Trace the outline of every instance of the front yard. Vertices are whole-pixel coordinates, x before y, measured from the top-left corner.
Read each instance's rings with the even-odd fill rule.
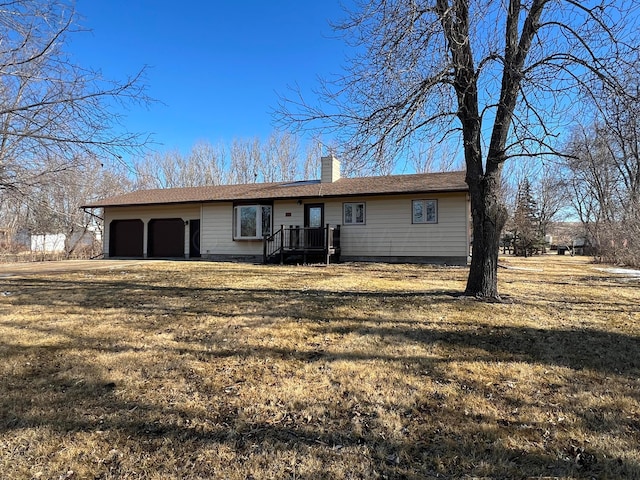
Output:
[[[541,478],[640,478],[640,282],[598,270],[586,258],[551,256],[504,260],[499,274],[504,303],[482,303],[462,296],[467,269],[425,266],[368,264],[295,267],[199,262],[150,262],[117,268],[0,278],[0,479],[164,479],[168,478],[305,479]]]

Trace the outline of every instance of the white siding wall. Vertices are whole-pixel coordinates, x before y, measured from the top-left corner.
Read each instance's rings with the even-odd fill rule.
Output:
[[[146,206],[124,207],[113,207],[105,208],[105,216],[104,223],[105,227],[103,247],[104,256],[107,257],[109,252],[109,244],[110,234],[109,229],[111,221],[117,220],[141,219],[144,223],[144,236],[143,251],[145,258],[147,255],[147,230],[148,224],[151,219],[171,218],[180,218],[184,220],[201,219],[201,205],[183,205],[179,206],[165,205],[163,206]],[[185,256],[189,252],[189,227],[186,225],[185,230],[184,248]]]
[[[468,206],[465,194],[442,194],[438,195],[420,195],[412,196],[356,198],[347,200],[351,202],[365,202],[365,225],[341,225],[341,256],[375,256],[409,257],[418,256],[466,257],[468,253]],[[438,199],[438,224],[412,224],[412,199]],[[326,203],[325,210],[325,222],[343,224],[342,215],[343,201]]]
[[[341,255],[349,257],[386,257],[429,257],[433,256],[450,257],[466,257],[468,253],[468,243],[469,207],[465,193],[455,194],[387,196],[324,200],[325,208],[325,224],[341,225]],[[304,224],[304,206],[290,201],[281,201],[274,204],[274,227]],[[438,224],[412,224],[412,200],[433,199],[438,200]],[[343,225],[343,206],[344,202],[365,202],[365,225]],[[321,203],[324,199],[309,199],[303,203]]]
[[[263,245],[261,240],[233,240],[233,205],[230,201],[225,203],[205,204],[202,209],[203,215],[203,220],[201,226],[201,254],[206,256],[209,255],[236,255],[240,256],[247,255],[262,255],[263,251]]]
[[[297,205],[297,201],[276,201],[274,204],[274,210],[273,214],[274,222],[274,231],[278,229],[283,225],[286,227],[293,226],[304,226],[304,204]],[[316,202],[308,202],[312,204]],[[290,216],[286,216],[289,212]]]

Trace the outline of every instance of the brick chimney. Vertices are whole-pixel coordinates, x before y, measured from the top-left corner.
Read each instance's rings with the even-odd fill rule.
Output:
[[[321,183],[332,183],[340,179],[340,163],[338,159],[331,154],[325,157],[321,157]]]

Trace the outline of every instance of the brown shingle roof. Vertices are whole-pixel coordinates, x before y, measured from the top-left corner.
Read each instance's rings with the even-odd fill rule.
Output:
[[[270,200],[296,198],[363,196],[385,194],[454,192],[469,191],[465,181],[465,171],[450,172],[351,178],[342,178],[332,183],[321,183],[317,181],[283,182],[177,188],[145,190],[137,191],[92,202],[83,206],[87,208],[122,206],[211,202],[221,201]]]

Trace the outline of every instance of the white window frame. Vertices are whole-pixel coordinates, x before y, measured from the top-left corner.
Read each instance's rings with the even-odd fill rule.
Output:
[[[419,200],[413,200],[411,206],[412,224],[438,224],[438,203],[437,199],[421,199]],[[421,204],[422,208],[422,219],[416,219],[415,204]],[[427,213],[431,207],[433,214],[431,218],[427,218]]]
[[[343,225],[366,225],[366,202],[344,202],[343,205]],[[355,208],[356,210],[357,206],[361,206],[362,210],[362,221],[360,222],[356,221]],[[352,212],[352,217],[349,223],[347,220],[346,210],[348,205],[351,206]]]
[[[233,240],[260,240],[267,236],[271,235],[272,230],[273,212],[273,207],[270,205],[258,204],[234,205],[233,228]],[[242,235],[242,214],[243,210],[248,208],[255,208],[255,222],[256,230],[255,235]],[[263,224],[263,218],[266,210],[269,212],[269,217],[267,226]]]

